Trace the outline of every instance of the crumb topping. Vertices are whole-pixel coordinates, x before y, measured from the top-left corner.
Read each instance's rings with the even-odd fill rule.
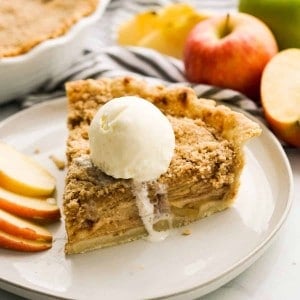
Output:
[[[48,39],[54,38],[64,34],[69,28],[81,18],[93,12],[97,6],[98,0],[53,0],[49,1],[45,0],[33,0],[29,1],[17,0],[1,0],[0,3],[0,57],[10,57],[22,54],[28,51],[39,43]]]
[[[235,159],[233,144],[221,137],[214,128],[208,126],[201,120],[194,120],[187,118],[183,118],[169,117],[174,130],[176,141],[175,153],[167,172],[163,177],[171,178],[176,177],[173,179],[189,176],[191,181],[197,181],[200,179],[204,182],[210,181],[214,188],[219,188],[223,185],[232,183],[233,179],[231,175],[233,167],[232,163]]]

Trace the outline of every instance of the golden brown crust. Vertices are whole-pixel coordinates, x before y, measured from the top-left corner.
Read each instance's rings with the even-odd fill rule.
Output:
[[[48,39],[55,38],[64,34],[70,29],[72,25],[79,21],[83,17],[88,15],[95,11],[99,0],[32,0],[28,1],[18,0],[0,0],[0,57],[11,57],[26,53],[38,44]]]
[[[66,253],[76,253],[136,239],[146,234],[136,206],[131,180],[117,180],[105,175],[90,162],[88,154],[89,150],[87,131],[92,118],[99,107],[113,98],[128,95],[137,95],[150,101],[159,107],[168,117],[173,127],[176,140],[175,152],[168,170],[153,184],[148,184],[150,200],[154,203],[159,203],[157,210],[168,208],[173,217],[173,226],[181,226],[227,208],[235,197],[239,184],[239,177],[244,163],[241,148],[245,141],[253,136],[259,135],[261,130],[258,125],[241,114],[222,106],[217,106],[214,101],[197,98],[193,90],[185,87],[166,87],[159,85],[149,85],[138,79],[125,77],[121,78],[79,81],[67,83],[66,87],[68,98],[68,119],[69,135],[67,143],[67,156],[69,164],[64,197],[64,209],[68,239],[66,246]],[[167,194],[157,194],[157,185],[167,187]],[[162,229],[164,225],[158,222],[155,226]]]
[[[120,97],[123,95],[138,95],[146,99],[156,105],[166,114],[179,117],[183,116],[194,119],[200,119],[217,130],[225,138],[232,140],[237,144],[241,145],[250,138],[258,135],[262,132],[258,124],[252,121],[240,113],[233,111],[223,105],[216,106],[216,101],[204,99],[199,99],[191,88],[179,86],[166,87],[162,85],[148,85],[145,81],[128,77],[121,77],[113,79],[107,78],[96,80],[85,80],[66,83],[66,89],[69,100],[69,114],[68,118],[69,126],[76,122],[86,124],[90,122],[97,107],[116,97]],[[84,105],[84,112],[82,110]]]

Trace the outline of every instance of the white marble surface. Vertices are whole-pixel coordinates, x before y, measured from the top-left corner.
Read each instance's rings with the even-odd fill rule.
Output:
[[[263,300],[300,299],[300,203],[300,149],[298,150],[288,150],[287,154],[292,167],[295,187],[293,204],[289,216],[278,237],[274,243],[261,258],[248,269],[239,276],[224,286],[206,296],[202,297],[203,300],[246,300],[250,299]],[[0,107],[0,121],[16,111],[18,109],[17,105],[7,105],[4,107]],[[0,300],[24,299],[23,298],[0,289]]]

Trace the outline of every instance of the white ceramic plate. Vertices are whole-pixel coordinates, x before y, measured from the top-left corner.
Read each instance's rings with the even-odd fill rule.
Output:
[[[188,226],[192,233],[189,237],[181,235],[181,230],[174,231],[168,239],[162,242],[153,243],[142,240],[119,246],[73,256],[65,257],[63,250],[65,236],[63,222],[49,227],[54,236],[53,248],[48,251],[34,254],[22,253],[0,249],[0,287],[22,296],[39,299],[57,298],[80,299],[144,299],[166,297],[177,299],[195,298],[211,291],[226,283],[248,267],[266,250],[278,232],[288,213],[291,202],[292,178],[288,161],[280,145],[271,133],[264,127],[262,136],[251,141],[246,148],[246,165],[243,173],[240,191],[235,205],[230,209]],[[58,185],[58,201],[61,203],[65,172],[58,171],[49,157],[50,153],[64,159],[66,133],[66,101],[61,99],[37,105],[13,116],[0,124],[0,135],[1,139],[27,154],[31,154],[56,176]],[[39,149],[39,154],[35,154],[35,149]]]

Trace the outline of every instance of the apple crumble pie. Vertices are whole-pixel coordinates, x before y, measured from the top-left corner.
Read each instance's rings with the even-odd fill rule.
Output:
[[[147,189],[148,197],[154,207],[153,226],[154,231],[163,232],[172,227],[182,226],[228,208],[233,202],[238,191],[240,175],[244,164],[243,144],[249,139],[260,134],[260,126],[241,114],[233,111],[222,105],[217,106],[213,100],[198,99],[191,88],[175,86],[150,85],[139,79],[123,77],[113,79],[105,78],[97,80],[83,80],[66,83],[68,102],[68,125],[69,133],[67,144],[68,169],[65,188],[63,205],[67,238],[65,249],[66,254],[78,253],[131,241],[147,236],[148,234],[138,209],[136,199],[140,193],[139,189]],[[97,109],[112,99],[126,95],[135,95],[150,101],[162,111],[172,124],[175,136],[175,151],[167,171],[156,180],[144,183],[138,188],[131,179],[116,179],[103,173],[90,159],[89,151],[88,129]],[[147,135],[144,142],[147,143]]]
[[[99,0],[29,0],[25,1],[21,0],[1,0],[0,3],[0,58],[16,56],[27,52],[40,43],[46,40],[60,36],[67,32],[73,25],[83,17],[88,15],[95,11]]]

